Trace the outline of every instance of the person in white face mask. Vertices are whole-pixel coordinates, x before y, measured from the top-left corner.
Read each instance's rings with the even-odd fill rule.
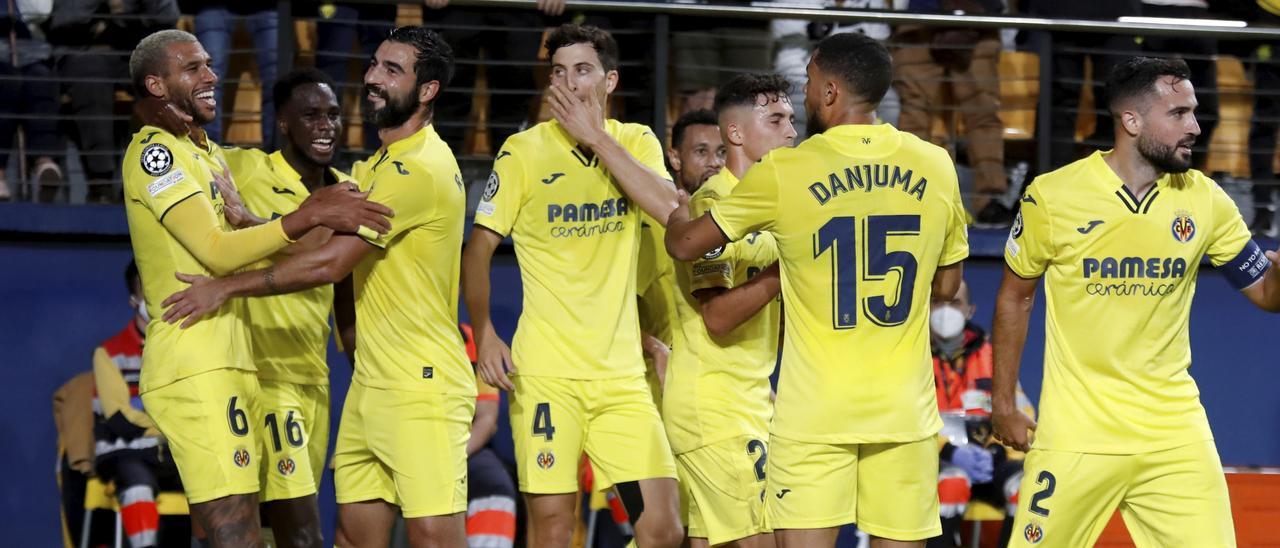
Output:
[[[960,523],[971,500],[980,500],[1011,515],[1022,473],[1022,454],[1014,452],[997,443],[991,436],[990,414],[991,408],[992,349],[987,333],[971,320],[977,308],[971,301],[968,285],[962,282],[953,300],[935,300],[931,303],[930,330],[938,404],[946,425],[939,437],[940,450],[939,497],[943,534],[927,542],[930,548],[957,546]],[[1005,544],[1011,533],[1012,521],[1006,517],[1001,533],[1001,547]],[[1019,391],[1019,399],[1026,413],[1035,413],[1028,400]]]
[[[137,390],[142,366],[141,356],[150,318],[136,265],[131,261],[124,271],[133,315],[121,331],[100,344],[94,351],[93,362],[95,389],[93,405],[95,450],[94,467],[98,475],[106,481],[114,481],[124,532],[132,547],[155,546],[159,540],[160,518],[155,498],[160,489],[182,491],[177,470],[160,433],[144,409]]]

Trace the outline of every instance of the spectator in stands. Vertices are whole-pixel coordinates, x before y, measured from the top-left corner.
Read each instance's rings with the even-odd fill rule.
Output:
[[[1046,172],[1082,157],[1075,143],[1076,124],[1078,115],[1095,118],[1095,131],[1084,139],[1089,150],[1110,148],[1113,138],[1112,118],[1106,111],[1105,78],[1117,61],[1134,54],[1139,49],[1132,35],[1099,33],[1051,32],[1050,36],[1053,42],[1051,89],[1053,109],[1051,113],[1037,112],[1038,116],[1051,115],[1051,166],[1039,166],[1039,172]],[[1141,0],[1029,0],[1028,14],[1040,17],[1094,20],[1114,20],[1119,17],[1141,15]],[[1091,85],[1095,107],[1092,112],[1080,113],[1082,84],[1085,80],[1085,58],[1091,61]],[[1108,53],[1083,53],[1086,51],[1104,51]]]
[[[1217,84],[1217,64],[1213,58],[1218,52],[1218,39],[1188,33],[1175,36],[1145,36],[1142,43],[1143,50],[1152,56],[1184,58],[1191,72],[1191,79],[1194,83],[1198,102],[1195,114],[1201,129],[1194,151],[1197,169],[1204,170],[1213,133],[1218,124],[1219,106]],[[1142,16],[1184,20],[1212,18],[1207,0],[1142,0]]]
[[[64,78],[64,90],[70,99],[69,114],[75,125],[78,146],[89,187],[87,200],[91,202],[117,202],[120,198],[120,188],[112,183],[119,161],[120,145],[127,136],[127,126],[115,122],[115,90],[128,88],[128,56],[141,39],[155,31],[174,27],[180,13],[175,0],[143,0],[126,2],[115,0],[55,0],[48,36],[50,42],[62,52],[56,61],[58,74],[75,78]]]
[[[458,61],[452,85],[442,96],[436,108],[435,128],[458,156],[465,152],[463,145],[466,129],[471,126],[472,95],[476,85],[477,65],[483,49],[487,89],[489,94],[487,124],[489,149],[496,152],[509,136],[526,128],[531,103],[530,99],[539,93],[535,86],[533,68],[544,28],[549,25],[540,14],[524,10],[497,10],[477,7],[449,6],[450,0],[423,0],[428,9],[424,14],[424,24],[437,29],[451,46]],[[546,16],[559,16],[564,10],[564,0],[544,0],[537,3],[539,8]]]
[[[1254,65],[1254,107],[1248,140],[1250,171],[1253,185],[1252,190],[1255,211],[1251,229],[1255,235],[1263,235],[1274,238],[1280,235],[1275,226],[1275,208],[1274,193],[1280,180],[1274,167],[1278,129],[1280,129],[1280,44],[1268,43],[1256,43],[1257,61]],[[1273,0],[1258,0],[1252,21],[1263,25],[1280,26],[1280,2]]]
[[[984,330],[971,320],[977,308],[971,303],[969,287],[963,281],[953,300],[931,302],[930,330],[938,404],[946,425],[940,435],[940,452],[939,495],[943,534],[929,541],[930,548],[957,547],[960,523],[971,500],[980,500],[1006,513],[999,546],[1008,545],[1022,472],[1022,455],[997,443],[991,435],[992,346]],[[1018,406],[1030,415],[1035,411],[1019,388]]]
[[[327,74],[338,85],[340,97],[349,88],[363,88],[362,78],[369,59],[394,27],[398,8],[393,4],[355,4],[326,2],[318,5],[316,60],[316,67]],[[376,125],[366,122],[363,126],[363,147],[370,152],[381,146]],[[358,60],[359,72],[353,80],[351,73],[351,63],[352,59]],[[353,53],[353,42],[359,48]],[[356,125],[348,123],[346,127],[350,128]]]
[[[682,112],[713,108],[716,87],[739,72],[764,72],[770,67],[771,37],[767,22],[749,19],[693,17],[673,17],[671,24],[671,45],[675,84],[684,101]],[[730,4],[749,4],[749,2],[730,2]]]
[[[49,18],[52,7],[52,0],[25,0],[7,3],[8,9],[0,14],[0,32],[14,38],[13,48],[9,40],[0,41],[0,201],[10,200],[11,192],[7,179],[10,152],[14,147],[17,126],[21,124],[25,134],[27,155],[34,159],[34,167],[30,172],[30,185],[36,189],[30,195],[42,202],[54,201],[64,179],[62,170],[54,159],[64,148],[57,132],[56,117],[58,110],[57,85],[52,79],[52,49],[44,37],[43,27]]]
[[[810,57],[812,43],[833,34],[849,32],[858,32],[883,41],[890,36],[890,26],[882,23],[861,22],[846,24],[835,24],[827,22],[810,22],[802,20],[777,19],[770,22],[775,44],[774,71],[785,76],[792,86],[789,93],[795,111],[793,125],[798,135],[797,142],[805,137],[807,119],[804,109],[804,89],[807,78],[806,70]],[[788,0],[784,3],[793,5],[797,4],[816,7],[870,10],[886,10],[893,7],[889,0]],[[897,93],[891,88],[876,109],[876,113],[881,122],[897,126],[900,107]]]
[[[968,163],[973,170],[975,192],[969,201],[977,225],[1008,227],[1013,221],[1013,211],[999,199],[1006,194],[1008,182],[1004,166],[1003,123],[999,116],[999,83],[998,68],[1001,43],[998,30],[903,25],[896,28],[893,37],[896,47],[893,52],[895,73],[894,84],[902,103],[898,128],[930,141],[934,119],[940,114],[957,110],[964,124]],[[1002,14],[1004,7],[1002,0],[911,0],[907,9],[919,13],[949,13],[960,11],[975,15]],[[944,105],[944,90],[949,86],[951,93],[950,106]]]
[[[492,548],[510,548],[514,545],[516,530],[516,488],[511,475],[489,443],[496,431],[499,412],[500,395],[498,390],[477,377],[477,401],[467,449],[468,459],[468,501],[466,519],[468,546]],[[460,326],[469,358],[474,366],[477,359],[476,346],[471,328],[467,323]]]
[[[224,86],[234,80],[229,72],[233,38],[238,22],[242,21],[252,40],[261,92],[260,115],[262,143],[264,149],[271,150],[275,148],[275,120],[273,103],[270,92],[277,78],[278,14],[276,3],[251,0],[182,0],[183,12],[195,14],[195,34],[212,59],[214,73],[224,78],[215,89],[215,99],[218,115],[208,124],[204,126],[209,138],[216,142],[223,143]],[[242,112],[252,108],[241,104],[236,110]],[[230,119],[237,117],[234,111]]]
[[[95,469],[103,481],[114,481],[116,495],[119,500],[121,521],[130,545],[136,548],[155,546],[158,539],[159,515],[155,500],[162,482],[169,485],[177,483],[178,473],[156,426],[144,411],[138,393],[142,350],[150,317],[135,262],[131,261],[125,271],[126,285],[129,291],[129,304],[134,310],[134,315],[124,329],[100,345],[93,353],[95,427]]]

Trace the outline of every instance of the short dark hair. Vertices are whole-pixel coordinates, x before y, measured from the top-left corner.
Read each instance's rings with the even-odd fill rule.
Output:
[[[436,32],[421,26],[409,26],[396,27],[387,37],[388,41],[412,45],[417,52],[414,70],[416,79],[415,89],[432,81],[438,81],[441,92],[449,84],[455,72],[453,51],[447,42]],[[439,92],[435,98],[440,97]]]
[[[171,44],[180,43],[199,43],[197,37],[190,33],[176,29],[167,29],[152,33],[141,40],[132,52],[128,63],[131,81],[139,97],[145,97],[148,93],[145,86],[145,78],[152,75],[161,76],[167,76],[170,56],[168,49]]]
[[[603,69],[607,72],[618,69],[618,45],[610,33],[596,26],[572,24],[562,24],[547,37],[545,44],[548,51],[548,59],[552,58],[557,50],[563,47],[584,43],[592,46],[596,51]]]
[[[314,68],[305,68],[294,70],[284,76],[275,83],[272,91],[274,108],[276,113],[280,113],[291,100],[296,89],[302,86],[310,84],[319,84],[326,85],[339,97],[338,91],[333,81],[326,73]]]
[[[126,267],[124,275],[127,291],[132,295],[136,292],[141,294],[141,286],[139,272],[135,260],[131,259]]]
[[[763,94],[767,96],[784,97],[790,92],[791,84],[785,77],[779,74],[758,74],[744,73],[733,77],[730,81],[719,87],[714,100],[714,109],[717,114],[721,113],[727,108],[746,105],[755,106],[759,95]]]
[[[879,103],[887,92],[892,82],[893,72],[891,57],[886,47],[878,41],[858,32],[834,34],[816,43],[811,57],[818,68],[841,79],[847,87],[860,99],[874,105]]]
[[[671,138],[672,148],[679,148],[683,141],[687,128],[691,126],[700,125],[708,125],[718,127],[718,120],[715,112],[707,109],[700,109],[687,112],[681,115],[672,127],[672,136]]]
[[[1120,105],[1132,99],[1155,92],[1155,82],[1166,76],[1173,76],[1177,82],[1190,79],[1190,69],[1183,59],[1158,58],[1135,56],[1127,59],[1115,65],[1106,79],[1105,89],[1107,109],[1114,114],[1118,113]]]

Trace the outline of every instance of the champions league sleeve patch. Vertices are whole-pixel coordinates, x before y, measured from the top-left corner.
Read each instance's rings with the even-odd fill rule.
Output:
[[[1219,268],[1233,288],[1240,290],[1244,289],[1252,285],[1262,278],[1268,269],[1270,264],[1259,245],[1254,241],[1250,240],[1236,257]]]
[[[477,214],[489,215],[493,215],[496,210],[496,206],[491,202],[498,192],[500,185],[500,180],[496,170],[491,172],[489,177],[485,185],[481,198],[481,200],[476,209]]]
[[[721,256],[725,249],[723,245],[709,251],[703,255],[703,260],[713,260]]]
[[[153,176],[158,176],[163,175],[169,171],[173,164],[173,155],[166,145],[158,143],[153,143],[144,148],[140,157],[141,166],[146,174]]]

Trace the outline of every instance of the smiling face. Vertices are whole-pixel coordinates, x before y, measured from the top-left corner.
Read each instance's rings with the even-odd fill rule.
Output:
[[[578,43],[558,48],[552,58],[551,84],[564,86],[581,101],[587,101],[590,95],[594,94],[599,104],[604,105],[609,94],[613,92],[619,79],[617,70],[605,71],[595,48],[589,43]]]
[[[214,94],[219,77],[213,72],[211,58],[199,42],[184,42],[173,42],[166,46],[168,60],[164,76],[147,76],[147,88],[154,94],[173,103],[181,110],[189,115],[199,124],[207,124],[217,117],[217,105]]]
[[[365,93],[363,98],[365,119],[380,128],[388,128],[402,126],[421,106],[414,65],[417,58],[417,52],[413,45],[387,40],[382,43],[372,59],[364,77]]]
[[[294,89],[288,102],[279,114],[281,132],[286,138],[289,146],[314,163],[327,166],[332,163],[336,149],[336,137],[342,132],[341,112],[335,92],[325,83],[310,83],[298,86]]]

